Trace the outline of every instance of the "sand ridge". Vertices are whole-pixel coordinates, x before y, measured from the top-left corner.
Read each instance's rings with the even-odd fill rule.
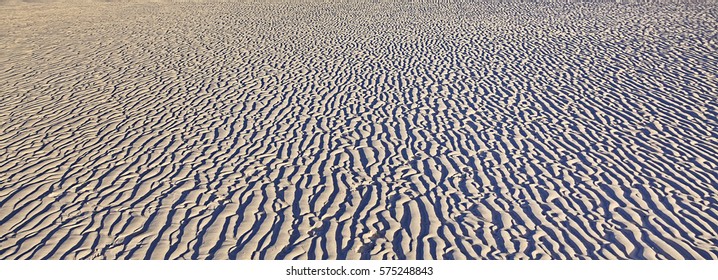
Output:
[[[366,259],[718,259],[718,138],[716,117],[718,90],[718,19],[715,5],[517,2],[344,1],[258,2],[228,3],[95,3],[79,5],[0,5],[0,167],[0,259]]]

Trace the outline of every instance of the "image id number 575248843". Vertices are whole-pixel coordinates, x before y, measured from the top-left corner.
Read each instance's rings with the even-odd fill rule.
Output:
[[[390,267],[380,267],[380,275],[390,275],[394,276],[409,275],[433,275],[433,267]]]

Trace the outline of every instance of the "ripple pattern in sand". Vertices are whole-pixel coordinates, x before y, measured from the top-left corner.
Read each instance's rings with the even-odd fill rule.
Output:
[[[0,6],[0,173],[0,259],[493,259],[540,258],[569,259],[718,259],[718,103],[718,13],[715,5],[493,2],[403,3],[382,1],[294,2],[273,3],[121,4],[50,5],[37,9],[22,5]]]

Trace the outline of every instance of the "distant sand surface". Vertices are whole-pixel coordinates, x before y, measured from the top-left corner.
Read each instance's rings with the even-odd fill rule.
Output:
[[[286,1],[187,3],[64,2],[38,3],[7,1],[0,6],[0,259],[718,259],[718,5],[699,1],[635,1],[621,4],[614,1]]]

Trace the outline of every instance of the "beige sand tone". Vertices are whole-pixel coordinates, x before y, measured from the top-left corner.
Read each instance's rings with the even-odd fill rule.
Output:
[[[558,259],[718,259],[718,138],[716,117],[718,90],[718,11],[715,5],[583,3],[456,2],[447,4],[308,0],[304,1],[192,4],[162,3],[14,4],[0,7],[0,259],[465,259],[553,258]]]

